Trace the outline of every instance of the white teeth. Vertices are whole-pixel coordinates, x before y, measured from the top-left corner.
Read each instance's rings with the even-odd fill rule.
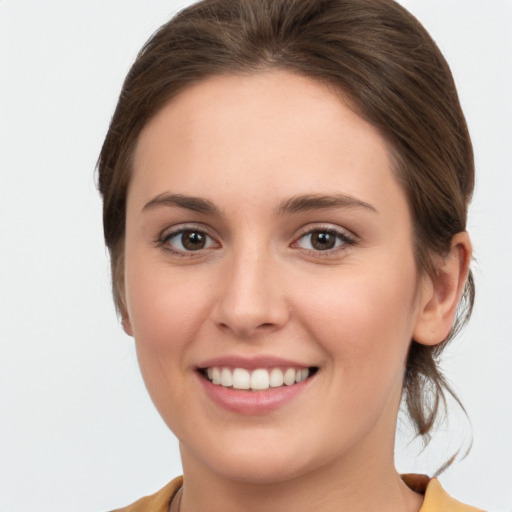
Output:
[[[221,371],[221,385],[225,387],[229,387],[233,385],[233,379],[232,374],[230,370],[224,367]]]
[[[280,387],[284,385],[289,386],[307,379],[310,373],[308,368],[302,368],[298,369],[292,368],[288,368],[284,371],[280,368],[272,368],[270,371],[266,369],[257,369],[252,371],[242,368],[238,368],[232,369],[224,367],[211,367],[206,369],[206,374],[208,378],[213,384],[225,387],[233,387],[234,389],[259,391],[266,390],[270,387],[275,388]]]
[[[283,385],[284,381],[283,373],[281,369],[277,368],[273,368],[270,373],[269,379],[269,383],[270,387],[279,387]]]
[[[233,372],[233,387],[236,389],[240,389],[245,390],[250,389],[250,375],[248,370],[241,368],[236,368]]]
[[[309,369],[307,368],[303,368],[305,369],[299,370],[296,373],[295,382],[299,383],[306,379],[309,375]]]
[[[212,380],[213,384],[220,385],[221,383],[221,376],[219,368],[215,367],[214,366],[212,373]]]
[[[289,386],[295,383],[295,379],[296,375],[295,369],[291,368],[289,368],[285,371],[284,376],[284,384],[288,386]]]
[[[269,388],[269,372],[265,369],[258,369],[254,370],[251,376],[251,389],[256,390],[265,390]]]

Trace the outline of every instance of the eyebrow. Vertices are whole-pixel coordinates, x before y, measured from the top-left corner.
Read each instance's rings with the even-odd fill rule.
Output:
[[[220,210],[210,201],[202,198],[177,194],[163,193],[156,196],[145,205],[142,210],[143,212],[164,207],[176,207],[189,210],[207,215],[222,216]]]
[[[349,195],[341,194],[330,195],[314,194],[305,195],[295,196],[281,203],[278,209],[279,214],[295,213],[313,210],[336,208],[363,208],[375,213],[379,212],[370,204]]]
[[[348,195],[342,194],[329,195],[317,194],[295,196],[280,203],[277,210],[278,214],[289,214],[321,209],[342,208],[363,208],[375,213],[378,213],[376,209],[368,203]],[[206,215],[210,215],[222,217],[222,212],[216,205],[207,199],[179,194],[163,193],[156,196],[143,206],[142,212],[155,209],[170,207],[176,207],[193,211]]]

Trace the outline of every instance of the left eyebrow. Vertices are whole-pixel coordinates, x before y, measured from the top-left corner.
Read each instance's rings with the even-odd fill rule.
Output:
[[[362,208],[370,211],[374,213],[379,213],[372,205],[349,195],[341,194],[330,195],[314,194],[296,196],[284,201],[279,205],[278,210],[279,214],[295,213],[307,211],[335,208],[349,209],[356,208]]]
[[[205,199],[197,197],[178,194],[162,193],[150,200],[142,209],[143,212],[146,211],[164,207],[171,207],[185,209],[207,215],[222,216],[221,211],[211,202]]]

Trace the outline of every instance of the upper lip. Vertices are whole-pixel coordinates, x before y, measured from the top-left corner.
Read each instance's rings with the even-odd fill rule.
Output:
[[[308,368],[312,366],[311,364],[306,364],[289,359],[266,355],[251,357],[250,358],[240,356],[232,355],[230,356],[220,356],[202,361],[198,366],[199,369],[204,369],[214,367],[221,367],[244,368],[250,370],[261,368],[273,368],[277,367],[294,368]]]

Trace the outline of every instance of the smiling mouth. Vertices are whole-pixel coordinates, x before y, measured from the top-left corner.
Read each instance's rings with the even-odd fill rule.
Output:
[[[201,369],[200,373],[213,384],[219,386],[238,390],[253,391],[264,391],[269,389],[295,385],[313,376],[319,368],[314,367],[304,368],[293,368],[295,367],[281,368],[277,367],[268,369],[264,368],[255,369],[251,371],[244,368],[233,368],[213,366],[208,368]]]

